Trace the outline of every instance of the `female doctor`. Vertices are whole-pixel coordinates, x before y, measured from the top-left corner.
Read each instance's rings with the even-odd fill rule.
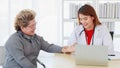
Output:
[[[82,6],[78,11],[78,18],[79,24],[75,29],[71,35],[70,40],[69,38],[68,43],[69,45],[75,43],[82,45],[87,45],[89,46],[96,45],[100,46],[98,45],[108,46],[108,52],[109,54],[113,54],[114,52],[113,44],[111,35],[110,34],[108,30],[104,25],[99,22],[101,21],[99,21],[95,11],[93,7],[89,5],[86,4]]]

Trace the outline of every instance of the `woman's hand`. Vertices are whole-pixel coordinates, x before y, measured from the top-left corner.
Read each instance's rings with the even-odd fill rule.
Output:
[[[62,52],[65,53],[69,54],[75,51],[75,47],[76,43],[73,44],[68,46],[65,46],[62,48]]]

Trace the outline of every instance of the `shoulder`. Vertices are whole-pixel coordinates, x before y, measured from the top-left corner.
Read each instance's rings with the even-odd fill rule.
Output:
[[[20,38],[18,33],[16,32],[12,34],[8,39],[5,44],[5,46],[11,47],[9,46],[14,46],[19,43],[17,42],[20,42]]]
[[[14,33],[10,36],[8,40],[12,40],[11,41],[13,40],[14,41],[20,38],[19,34],[16,32]]]
[[[79,32],[85,29],[83,27],[82,25],[77,25],[74,30],[75,32]]]
[[[107,25],[106,27],[104,24],[99,24],[101,25],[97,25],[95,29],[97,30],[106,31],[107,30],[108,31]]]

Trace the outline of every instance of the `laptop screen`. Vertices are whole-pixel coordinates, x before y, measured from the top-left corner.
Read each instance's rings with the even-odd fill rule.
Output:
[[[93,45],[95,46],[80,45],[76,45],[75,50],[76,48],[75,55],[76,64],[89,65],[107,65],[108,61],[108,50],[107,46],[97,46]]]

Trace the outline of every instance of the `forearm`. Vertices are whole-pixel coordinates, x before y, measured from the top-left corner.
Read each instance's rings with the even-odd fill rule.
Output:
[[[38,68],[30,62],[26,57],[18,57],[18,59],[14,59],[20,64],[21,67],[26,68]]]
[[[45,49],[47,52],[54,53],[61,53],[62,51],[62,47],[61,47],[57,45],[52,44],[50,45]]]

